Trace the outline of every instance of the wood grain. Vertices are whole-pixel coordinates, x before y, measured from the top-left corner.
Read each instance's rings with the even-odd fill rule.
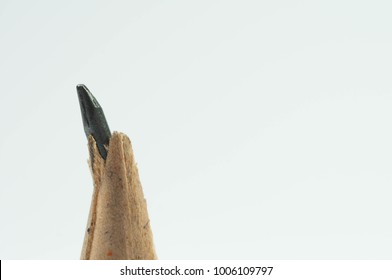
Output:
[[[107,159],[103,160],[98,151],[94,138],[90,136],[88,143],[90,155],[90,166],[94,183],[94,188],[90,212],[81,255],[81,259],[87,260],[91,259],[121,259],[140,260],[157,259],[153,243],[153,238],[146,204],[130,140],[124,133],[114,132],[110,140]]]

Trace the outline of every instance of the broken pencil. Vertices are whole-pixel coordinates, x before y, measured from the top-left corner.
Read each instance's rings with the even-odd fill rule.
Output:
[[[78,84],[77,89],[84,127],[87,138],[90,157],[89,163],[94,183],[94,188],[86,232],[81,255],[81,259],[134,259],[145,260],[157,258],[154,247],[147,207],[139,177],[130,140],[125,134],[117,132],[111,133],[105,118],[102,108],[86,86]]]

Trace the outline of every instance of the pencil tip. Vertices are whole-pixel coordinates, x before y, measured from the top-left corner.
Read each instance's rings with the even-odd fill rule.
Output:
[[[91,135],[93,136],[96,142],[99,151],[103,159],[106,159],[107,155],[107,151],[105,145],[109,144],[111,133],[105,117],[102,108],[98,102],[89,90],[84,84],[78,84],[76,87],[78,95],[81,111],[84,129],[87,139]]]

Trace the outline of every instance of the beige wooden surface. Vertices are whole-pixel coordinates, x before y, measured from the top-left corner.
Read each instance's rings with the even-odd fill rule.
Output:
[[[101,158],[93,138],[89,137],[90,166],[94,183],[94,188],[89,217],[81,255],[81,259],[157,259],[153,243],[153,238],[146,204],[130,140],[124,133],[114,132],[110,140],[106,162]]]

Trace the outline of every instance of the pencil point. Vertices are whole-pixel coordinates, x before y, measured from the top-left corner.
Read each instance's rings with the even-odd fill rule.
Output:
[[[103,159],[106,159],[107,155],[107,151],[105,147],[109,144],[111,133],[101,106],[86,86],[82,84],[78,84],[76,87],[77,90],[84,128],[85,133],[87,138],[91,135],[93,136],[96,142],[99,152]]]

